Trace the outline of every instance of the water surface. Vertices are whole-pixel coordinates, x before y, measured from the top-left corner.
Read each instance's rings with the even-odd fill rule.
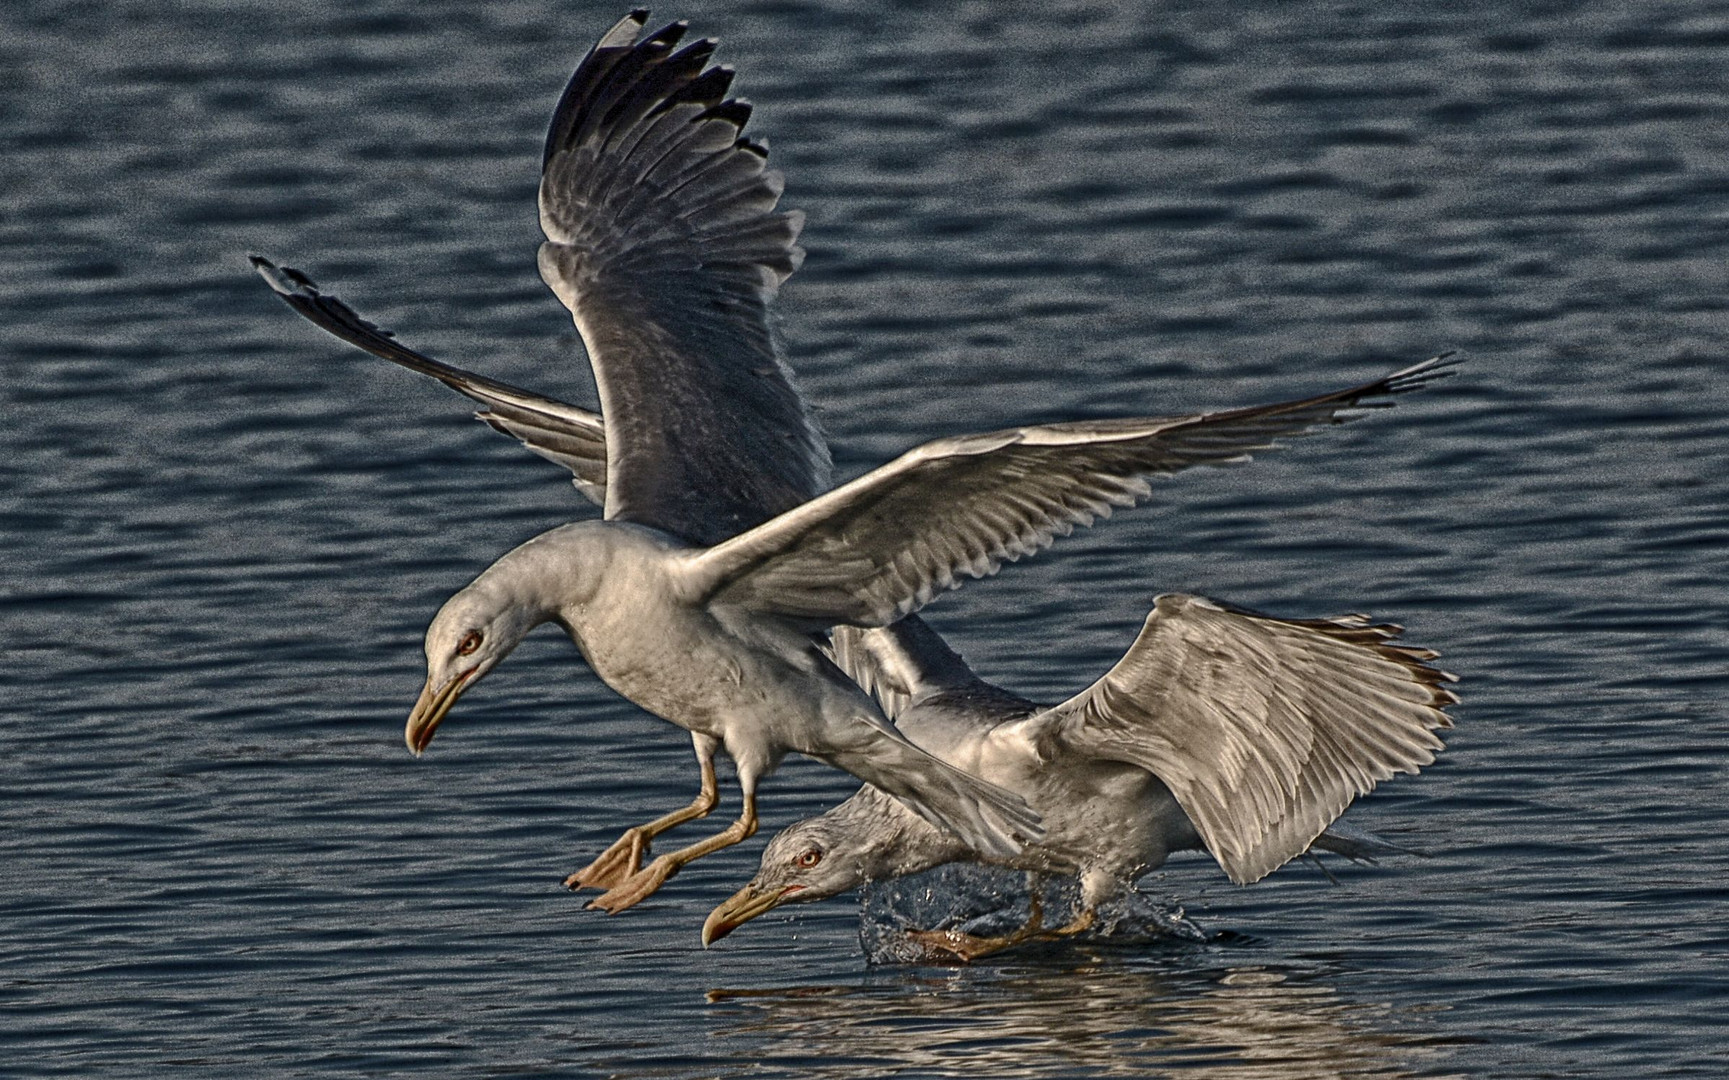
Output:
[[[1345,385],[1451,347],[1469,361],[1459,379],[1240,469],[1198,471],[1160,487],[1157,502],[933,604],[927,614],[987,677],[1046,700],[1074,693],[1122,653],[1157,592],[1187,590],[1298,617],[1362,610],[1401,622],[1464,678],[1449,752],[1421,777],[1388,784],[1350,816],[1434,855],[1321,876],[1299,864],[1245,890],[1200,858],[1179,859],[1144,884],[1216,936],[1211,943],[1030,952],[959,970],[866,965],[850,900],[769,916],[703,952],[701,918],[753,870],[761,840],[694,866],[640,908],[609,919],[558,886],[623,827],[687,800],[696,780],[683,734],[617,700],[549,628],[464,701],[421,761],[402,749],[399,727],[421,679],[420,634],[438,604],[501,551],[586,509],[559,472],[468,419],[465,402],[301,326],[247,269],[248,251],[294,264],[431,354],[560,396],[592,401],[572,326],[536,276],[534,194],[544,121],[571,65],[622,9],[585,3],[61,3],[19,0],[0,15],[0,366],[6,688],[0,719],[0,1072],[31,1076],[507,1074],[653,1076],[1720,1076],[1726,1057],[1725,659],[1729,659],[1729,375],[1729,19],[1711,3],[1210,5],[714,3],[662,13],[719,36],[808,225],[809,262],[783,293],[787,346],[848,476],[926,438],[1017,423],[1243,404]],[[845,797],[846,777],[791,761],[764,791],[767,831]]]

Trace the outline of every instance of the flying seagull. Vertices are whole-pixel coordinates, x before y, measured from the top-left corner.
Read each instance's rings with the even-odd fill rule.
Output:
[[[957,765],[978,761],[982,746],[1008,746],[1006,725],[1072,707],[1047,710],[979,679],[915,614],[882,629],[837,628],[828,656],[877,699],[886,716],[920,745]],[[828,898],[868,880],[915,872],[941,862],[982,857],[866,786],[842,807],[789,828],[773,841],[756,881],[715,911],[705,930],[705,945],[781,903]],[[599,506],[605,503],[607,454],[603,421],[589,410],[437,361],[406,346],[300,272],[254,256],[253,263],[286,303],[316,325],[352,344],[442,382],[485,407],[475,416],[531,451],[570,470],[576,488]],[[1425,729],[1409,723],[1423,712],[1408,703],[1385,714],[1381,722],[1424,745],[1422,732],[1449,725],[1441,708],[1455,698],[1435,680],[1453,680],[1422,663],[1434,654],[1390,644],[1399,628],[1352,617],[1304,622],[1256,615],[1196,597],[1162,596],[1132,652],[1088,694],[1127,686],[1136,663],[1156,662],[1161,648],[1169,677],[1204,644],[1218,663],[1233,655],[1219,649],[1234,642],[1240,650],[1262,641],[1299,646],[1285,661],[1318,644],[1323,658],[1389,673],[1392,658],[1417,680],[1429,680],[1435,700]],[[1276,769],[1251,765],[1226,781],[1219,760],[1209,760],[1205,725],[1180,723],[1164,734],[1176,759],[1189,752],[1196,777],[1240,791],[1258,784],[1283,785],[1283,814],[1318,814],[1322,830],[1311,845],[1356,856],[1386,852],[1374,839],[1327,824],[1351,799],[1373,787],[1338,771],[1347,759],[1307,763],[1308,768],[1336,770],[1302,799]],[[1163,861],[1167,852],[1204,846],[1189,814],[1157,777],[1137,776],[1122,804],[1090,808],[1117,822],[1138,812],[1145,818],[1133,842],[1106,846],[1096,853],[1093,906]],[[1063,758],[1026,793],[1024,776],[1007,783],[1038,807],[1054,800],[1064,821],[1081,811],[1063,797],[1066,769],[1096,767],[1083,752]],[[1215,813],[1215,838],[1206,841],[1234,881],[1253,881],[1230,845],[1242,846],[1242,829],[1262,827],[1237,805],[1230,832]],[[967,958],[1048,932],[1035,923],[1010,940],[975,940],[948,932],[929,935],[931,947]],[[1191,685],[1184,707],[1217,713],[1241,697],[1235,680]],[[1047,874],[1069,866],[1084,844],[1065,853],[1055,838],[1007,864],[1037,867]],[[1250,656],[1236,675],[1259,672],[1262,696],[1278,688],[1272,677],[1293,677]],[[1260,876],[1298,853],[1299,830],[1262,857]],[[676,814],[627,833],[637,859]],[[1230,752],[1256,754],[1260,718],[1239,715],[1235,735],[1249,743]],[[1435,742],[1391,768],[1412,772],[1432,758]],[[1340,689],[1303,672],[1310,694],[1336,695]],[[1156,698],[1143,681],[1128,690],[1144,710]],[[1149,853],[1137,845],[1150,828],[1167,841]],[[715,804],[713,771],[706,771],[703,815]],[[1338,804],[1327,814],[1314,799],[1317,793]],[[901,839],[896,846],[879,843],[885,829]],[[1135,774],[1119,760],[1106,770]],[[1356,648],[1340,649],[1335,640],[1352,640]],[[1216,665],[1212,678],[1231,672]]]
[[[489,405],[487,419],[571,467],[580,487],[602,499],[603,518],[555,528],[507,553],[442,607],[426,634],[427,683],[406,725],[409,748],[421,753],[454,703],[541,622],[562,624],[601,679],[638,705],[690,731],[703,774],[702,792],[689,806],[628,833],[571,882],[607,888],[593,904],[615,913],[643,899],[689,861],[754,834],[756,784],[793,750],[851,772],[982,851],[1009,858],[1042,834],[1024,800],[918,749],[825,654],[821,634],[832,626],[883,627],[923,606],[936,592],[1047,546],[1056,536],[1150,495],[1149,478],[1197,465],[1237,461],[1283,437],[1381,404],[1446,372],[1441,357],[1342,391],[1272,405],[1203,414],[1045,425],[935,441],[827,494],[829,457],[770,332],[769,303],[799,262],[800,214],[774,210],[783,184],[760,145],[743,134],[750,106],[726,96],[732,72],[707,65],[713,41],[677,47],[686,27],[678,22],[642,37],[645,11],[623,18],[580,63],[556,107],[542,164],[540,271],[572,315],[593,367],[602,405],[601,432],[557,403],[462,372],[449,384]],[[646,839],[714,806],[713,755],[723,747],[734,760],[744,801],[740,818],[722,833],[639,866]],[[266,263],[259,268],[286,299],[306,286]]]
[[[1443,746],[1435,731],[1452,726],[1444,708],[1458,699],[1445,685],[1455,677],[1427,664],[1437,654],[1393,643],[1401,628],[1359,615],[1313,620],[1274,619],[1192,595],[1161,595],[1130,650],[1103,679],[1061,705],[1044,708],[981,680],[930,628],[911,621],[871,633],[835,632],[836,659],[863,685],[870,686],[905,735],[951,763],[1022,795],[1041,816],[1046,835],[1012,858],[985,853],[930,825],[868,786],[837,807],[786,828],[767,844],[756,878],[713,911],[702,930],[705,946],[780,904],[826,899],[865,883],[964,860],[1021,868],[1035,876],[1028,924],[1004,936],[978,937],[955,930],[915,932],[914,939],[934,951],[970,960],[1028,940],[1066,937],[1092,927],[1099,907],[1179,850],[1206,849],[1234,883],[1251,884],[1312,846],[1356,856],[1387,850],[1367,835],[1328,829],[1353,800],[1397,773],[1417,773]],[[1043,926],[1040,875],[1078,875],[1081,901],[1073,920],[1058,928]]]

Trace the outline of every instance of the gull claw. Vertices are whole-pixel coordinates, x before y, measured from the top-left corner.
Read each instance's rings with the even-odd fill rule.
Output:
[[[618,840],[586,867],[568,876],[564,881],[564,886],[573,891],[586,887],[613,889],[639,872],[642,858],[649,846],[647,836],[640,827],[633,827],[625,832]]]
[[[906,938],[924,948],[934,961],[948,957],[962,964],[1031,941],[1058,941],[1077,935],[1091,928],[1096,923],[1096,909],[1086,906],[1065,926],[1044,930],[1042,906],[1036,900],[1027,925],[1006,935],[986,937],[975,935],[956,929],[906,932]]]
[[[985,938],[954,930],[936,931],[908,931],[905,936],[908,940],[924,948],[932,960],[947,960],[964,964],[1004,948],[1008,943],[1001,939]]]
[[[636,872],[589,903],[586,908],[603,910],[609,914],[617,914],[631,907],[656,892],[678,869],[678,865],[667,855],[655,859],[646,867]]]

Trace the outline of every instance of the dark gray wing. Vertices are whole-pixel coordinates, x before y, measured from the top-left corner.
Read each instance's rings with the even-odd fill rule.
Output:
[[[1347,418],[1350,410],[1380,406],[1446,372],[1448,363],[1439,357],[1371,382],[1329,394],[1263,406],[1187,416],[1055,424],[937,440],[725,543],[691,557],[685,567],[691,592],[720,602],[826,625],[881,626],[924,605],[938,590],[957,586],[962,574],[982,578],[1005,562],[1041,550],[1061,535],[1150,496],[1148,478],[1196,466],[1242,460],[1282,438]]]
[[[709,546],[810,499],[828,486],[828,451],[781,357],[770,323],[770,301],[803,256],[795,242],[803,218],[795,212],[775,212],[783,179],[766,165],[766,148],[741,134],[751,108],[726,96],[733,73],[706,65],[715,47],[708,39],[678,49],[684,24],[670,25],[637,41],[647,13],[637,10],[616,25],[578,66],[555,110],[546,145],[540,196],[541,223],[548,240],[539,253],[542,276],[572,313],[593,365],[609,447],[606,517],[651,525]]]
[[[575,486],[596,504],[604,504],[607,462],[604,426],[598,414],[436,361],[397,342],[391,333],[366,320],[340,299],[322,292],[310,278],[294,268],[279,267],[263,257],[253,256],[251,262],[278,295],[293,309],[324,330],[368,352],[438,380],[486,407],[474,415],[502,433],[515,437],[531,451],[572,471]]]
[[[1082,694],[1022,723],[1021,731],[1043,759],[1082,767],[1086,758],[1128,762],[1149,770],[1168,786],[1227,875],[1239,883],[1252,883],[1301,853],[1358,797],[1397,773],[1416,773],[1444,746],[1436,731],[1452,726],[1443,709],[1458,698],[1443,685],[1455,677],[1428,664],[1435,652],[1393,644],[1401,628],[1356,615],[1324,620],[1286,620],[1226,607],[1198,596],[1161,595],[1134,645],[1110,672]]]
[[[837,625],[831,636],[830,654],[838,667],[875,698],[885,715],[916,743],[928,749],[934,733],[921,730],[922,724],[937,710],[919,707],[934,704],[971,713],[986,727],[1010,716],[1022,716],[1040,708],[1031,702],[982,680],[946,642],[917,615],[909,615],[887,627],[868,629]]]

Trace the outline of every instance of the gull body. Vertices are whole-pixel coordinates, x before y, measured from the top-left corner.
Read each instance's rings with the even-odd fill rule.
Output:
[[[792,380],[772,328],[771,301],[800,261],[800,214],[775,210],[783,185],[762,144],[743,134],[750,106],[727,96],[732,72],[708,65],[712,40],[679,46],[685,27],[676,23],[644,36],[646,11],[621,19],[578,66],[555,108],[542,163],[540,273],[568,310],[587,350],[601,401],[599,415],[423,358],[319,291],[300,273],[253,261],[295,310],[372,352],[434,377],[487,406],[481,418],[572,471],[580,491],[602,505],[602,520],[558,528],[508,553],[443,606],[426,633],[427,680],[404,735],[420,754],[454,703],[540,623],[561,622],[599,677],[629,699],[690,732],[703,779],[693,803],[633,830],[566,883],[607,888],[595,904],[615,912],[638,902],[689,861],[754,833],[756,784],[789,752],[801,752],[846,769],[976,850],[1007,858],[1041,833],[1023,798],[914,746],[821,652],[828,627],[886,628],[966,577],[981,577],[1151,493],[1147,479],[1199,465],[1227,463],[1420,386],[1445,371],[1438,359],[1335,392],[1241,410],[1023,427],[935,441],[832,491],[827,448]],[[737,761],[744,808],[726,832],[640,865],[651,841],[664,830],[712,811],[718,799],[712,758],[723,749]]]
[[[407,740],[420,753],[458,696],[541,623],[556,622],[565,628],[599,678],[632,702],[690,731],[704,770],[704,794],[712,798],[712,755],[723,748],[734,761],[744,801],[744,817],[702,852],[682,849],[638,870],[642,852],[625,840],[630,867],[600,900],[626,908],[656,889],[690,859],[746,837],[753,831],[756,786],[791,751],[806,753],[890,792],[944,829],[962,832],[987,849],[1005,854],[1038,833],[1037,819],[1017,797],[943,763],[910,743],[884,719],[874,701],[830,662],[811,635],[785,618],[757,617],[727,604],[706,604],[690,568],[692,548],[661,531],[630,523],[586,521],[555,528],[512,550],[444,605],[426,634],[428,683],[408,722]]]
[[[671,719],[693,734],[719,742],[734,760],[748,791],[792,750],[856,771],[870,771],[872,747],[886,738],[877,703],[830,661],[814,638],[784,620],[756,618],[726,606],[693,604],[681,570],[691,547],[657,530],[625,523],[583,521],[555,528],[511,551],[445,605],[429,629],[428,642],[459,641],[478,630],[484,646],[470,657],[434,648],[428,650],[429,685],[451,685],[491,657],[483,643],[497,640],[502,651],[540,623],[556,622],[567,631],[595,673],[613,689],[651,713]],[[424,748],[432,727],[416,727],[411,738]]]
[[[918,819],[868,786],[826,813],[795,823],[769,841],[755,879],[711,913],[703,931],[705,946],[780,904],[825,899],[867,882],[912,874],[952,861],[972,861],[1080,879],[1080,910],[1069,925],[1047,930],[1036,902],[1028,926],[999,938],[979,938],[953,931],[914,935],[930,947],[968,960],[1032,938],[1070,935],[1090,926],[1099,907],[1180,850],[1208,850],[1233,882],[1247,885],[1313,846],[1361,857],[1390,850],[1372,838],[1331,830],[1349,803],[1395,773],[1416,773],[1443,746],[1435,731],[1449,726],[1450,676],[1426,663],[1436,654],[1393,644],[1399,628],[1357,616],[1320,620],[1282,620],[1187,595],[1160,596],[1136,643],[1114,669],[1085,692],[1057,707],[1042,707],[983,681],[930,630],[914,619],[868,635],[837,632],[836,654],[860,682],[874,687],[904,733],[943,760],[1021,795],[1042,817],[1044,837],[1007,856],[984,852]]]

